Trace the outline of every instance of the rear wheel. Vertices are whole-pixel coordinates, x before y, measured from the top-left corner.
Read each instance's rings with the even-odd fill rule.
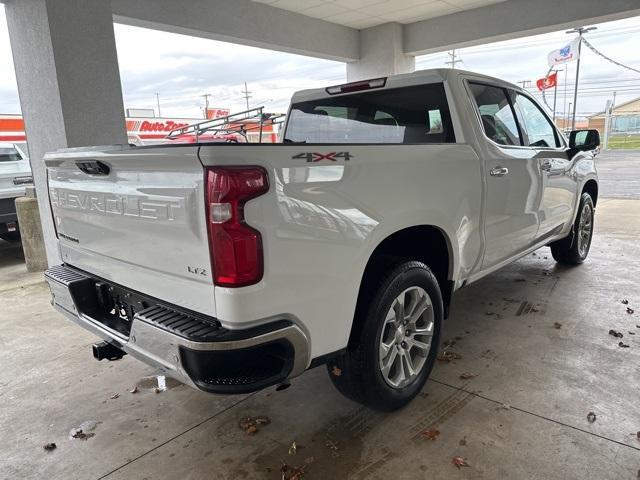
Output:
[[[409,261],[387,270],[372,289],[369,304],[361,307],[363,318],[356,318],[357,324],[362,325],[352,347],[328,366],[331,379],[341,393],[350,398],[376,410],[391,411],[402,407],[411,401],[423,387],[433,367],[437,353],[437,348],[443,316],[442,296],[436,278],[425,264],[417,261]]]
[[[555,242],[550,245],[553,258],[559,263],[573,265],[582,264],[589,253],[593,232],[595,210],[591,196],[585,192],[581,197],[579,207],[571,234],[565,238]]]

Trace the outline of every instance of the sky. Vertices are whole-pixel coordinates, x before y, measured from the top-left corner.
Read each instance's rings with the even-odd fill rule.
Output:
[[[244,110],[245,102],[242,92],[246,81],[251,94],[250,107],[265,105],[267,111],[285,111],[292,93],[297,90],[346,82],[346,69],[343,63],[134,27],[114,24],[125,108],[156,108],[156,92],[159,96],[163,116],[202,117],[205,94],[210,94],[209,103],[212,107],[230,108],[234,111]],[[534,82],[548,72],[547,53],[565,45],[573,37],[561,31],[552,33],[455,50],[462,62],[457,67],[490,75],[514,82],[532,81],[531,92],[540,98]],[[640,75],[607,62],[583,46],[579,91],[578,115],[583,116],[602,111],[615,89],[617,93],[616,104],[640,96]],[[587,37],[595,48],[619,62],[640,70],[640,16],[618,21],[599,24],[596,31],[588,33]],[[0,4],[0,114],[21,113],[4,9]],[[571,98],[575,75],[575,61],[568,66],[568,88],[566,102],[564,98],[564,69],[559,75],[557,111],[560,116]],[[416,69],[443,67],[450,58],[447,52],[416,57]],[[552,104],[552,93],[546,98]]]

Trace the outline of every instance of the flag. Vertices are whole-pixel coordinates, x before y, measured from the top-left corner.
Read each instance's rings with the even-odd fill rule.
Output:
[[[561,49],[550,52],[548,56],[548,62],[550,67],[560,64],[577,60],[579,55],[579,44],[581,40],[580,37],[576,37],[575,39]]]
[[[557,84],[557,72],[554,72],[554,73],[536,81],[537,88],[541,91],[547,89],[555,87]]]

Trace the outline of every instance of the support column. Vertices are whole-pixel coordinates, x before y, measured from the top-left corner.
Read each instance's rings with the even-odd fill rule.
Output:
[[[59,148],[110,144],[127,142],[122,95],[110,2],[103,0],[6,0],[5,8],[22,112],[24,119],[31,166],[35,183],[47,254],[48,264],[60,263],[48,198],[45,167],[42,160],[45,153]]]
[[[360,60],[355,62],[347,63],[347,78],[349,82],[354,81],[403,73],[409,73],[415,71],[415,57],[405,54],[403,47],[403,25],[395,22],[364,29],[359,32]]]

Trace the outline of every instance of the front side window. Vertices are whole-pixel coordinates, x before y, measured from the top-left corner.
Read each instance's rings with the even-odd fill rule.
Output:
[[[519,115],[519,121],[523,127],[526,138],[526,145],[534,147],[559,147],[560,145],[554,127],[536,104],[527,97],[519,93],[515,93],[515,100],[514,104]]]
[[[498,87],[482,84],[469,82],[469,86],[473,95],[480,114],[483,128],[486,136],[497,144],[504,145],[521,145],[521,141],[513,109],[509,100],[505,89]]]
[[[295,103],[292,106],[284,138],[286,142],[327,143],[392,143],[396,144],[409,143],[451,143],[456,142],[443,83],[431,84],[383,90],[376,90]]]

